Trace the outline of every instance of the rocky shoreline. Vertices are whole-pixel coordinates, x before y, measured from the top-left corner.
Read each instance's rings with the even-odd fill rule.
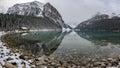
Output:
[[[3,43],[1,47],[0,45],[0,57],[1,55],[0,62],[0,67],[3,68],[1,67],[6,68],[119,68],[120,66],[120,55],[116,57],[112,58],[108,57],[110,58],[102,58],[104,59],[98,58],[85,58],[87,57],[79,58],[75,58],[77,59],[81,59],[79,60],[64,60],[59,58],[55,60],[55,58],[45,57],[36,58],[33,56],[29,57],[31,56],[27,56],[22,53],[17,49],[10,49],[4,44]],[[64,56],[63,57],[64,59]]]
[[[95,57],[97,58],[84,57],[80,57],[82,58],[78,57],[68,56],[67,58],[63,56],[54,55],[54,56],[47,57],[45,56],[37,57],[31,54],[28,55],[23,52],[25,51],[20,50],[16,48],[16,49],[9,48],[9,46],[7,46],[4,42],[3,44],[0,40],[0,68],[120,68],[120,54],[119,56],[111,57],[103,58]],[[0,35],[1,37],[3,34]]]

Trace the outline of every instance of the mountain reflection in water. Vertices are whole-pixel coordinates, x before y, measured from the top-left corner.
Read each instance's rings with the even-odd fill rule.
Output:
[[[90,41],[96,45],[106,46],[110,44],[113,45],[120,45],[120,33],[109,32],[105,32],[93,31],[80,31],[76,33],[81,37]]]
[[[26,53],[31,53],[35,55],[36,56],[40,56],[44,55],[48,56],[50,55],[57,49],[65,35],[67,34],[66,32],[62,33],[61,31],[57,31],[53,32],[54,31],[50,31],[48,32],[37,32],[23,33],[13,33],[7,34],[2,37],[3,38],[3,42],[7,43],[9,46],[9,47],[14,49],[15,48],[24,50]]]
[[[12,48],[23,49],[25,53],[26,52],[28,54],[32,53],[33,54],[36,56],[40,56],[39,57],[44,55],[48,57],[53,57],[58,60],[77,60],[81,58],[82,57],[110,57],[120,55],[120,33],[104,32],[97,32],[83,31],[73,32],[75,31],[70,32],[54,31],[51,31],[47,32],[39,32],[21,33],[10,33],[3,36],[2,37],[3,42],[7,43],[11,49]]]

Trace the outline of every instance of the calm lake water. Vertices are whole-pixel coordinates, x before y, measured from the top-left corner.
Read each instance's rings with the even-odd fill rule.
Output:
[[[120,33],[104,32],[98,32],[82,31],[74,32],[76,31],[67,32],[55,31],[57,32],[50,31],[48,32],[38,32],[20,33],[11,33],[7,34],[2,37],[4,42],[8,44],[10,48],[20,49],[27,53],[28,54],[33,54],[38,57],[47,56],[45,57],[50,57],[62,60],[69,60],[74,58],[76,61],[77,57],[79,59],[82,57],[113,57],[119,55],[120,55]]]

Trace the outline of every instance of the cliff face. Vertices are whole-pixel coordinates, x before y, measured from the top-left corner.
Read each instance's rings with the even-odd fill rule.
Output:
[[[58,26],[61,26],[61,28],[68,28],[70,27],[66,24],[64,22],[61,15],[60,14],[57,10],[56,8],[55,8],[49,3],[44,4],[37,1],[33,1],[33,2],[24,3],[20,4],[16,4],[8,9],[7,13],[10,14],[23,15],[28,16],[32,16],[44,18],[51,22],[52,23],[47,24],[50,25],[48,24],[53,24],[53,23]]]
[[[107,15],[100,15],[96,16],[90,19],[79,24],[75,29],[86,30],[95,30],[106,31],[107,30],[111,31],[118,30],[116,31],[120,30],[120,17],[115,17],[109,18],[109,16]]]
[[[63,29],[64,28],[70,28],[70,26],[64,23],[64,22],[61,15],[59,13],[56,8],[55,8],[49,3],[48,3],[44,5],[43,14],[44,17],[54,21],[55,23],[61,25]]]

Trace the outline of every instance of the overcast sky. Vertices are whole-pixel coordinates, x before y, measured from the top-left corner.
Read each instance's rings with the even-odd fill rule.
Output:
[[[57,8],[57,9],[60,13],[62,16],[64,20],[67,24],[76,25],[85,20],[91,17],[97,13],[98,12],[110,14],[114,12],[118,14],[120,13],[120,0],[36,0],[39,1],[46,3],[44,2],[50,2],[53,6]],[[7,9],[13,5],[17,3],[21,3],[33,1],[35,0],[0,0],[0,12],[6,12]]]

